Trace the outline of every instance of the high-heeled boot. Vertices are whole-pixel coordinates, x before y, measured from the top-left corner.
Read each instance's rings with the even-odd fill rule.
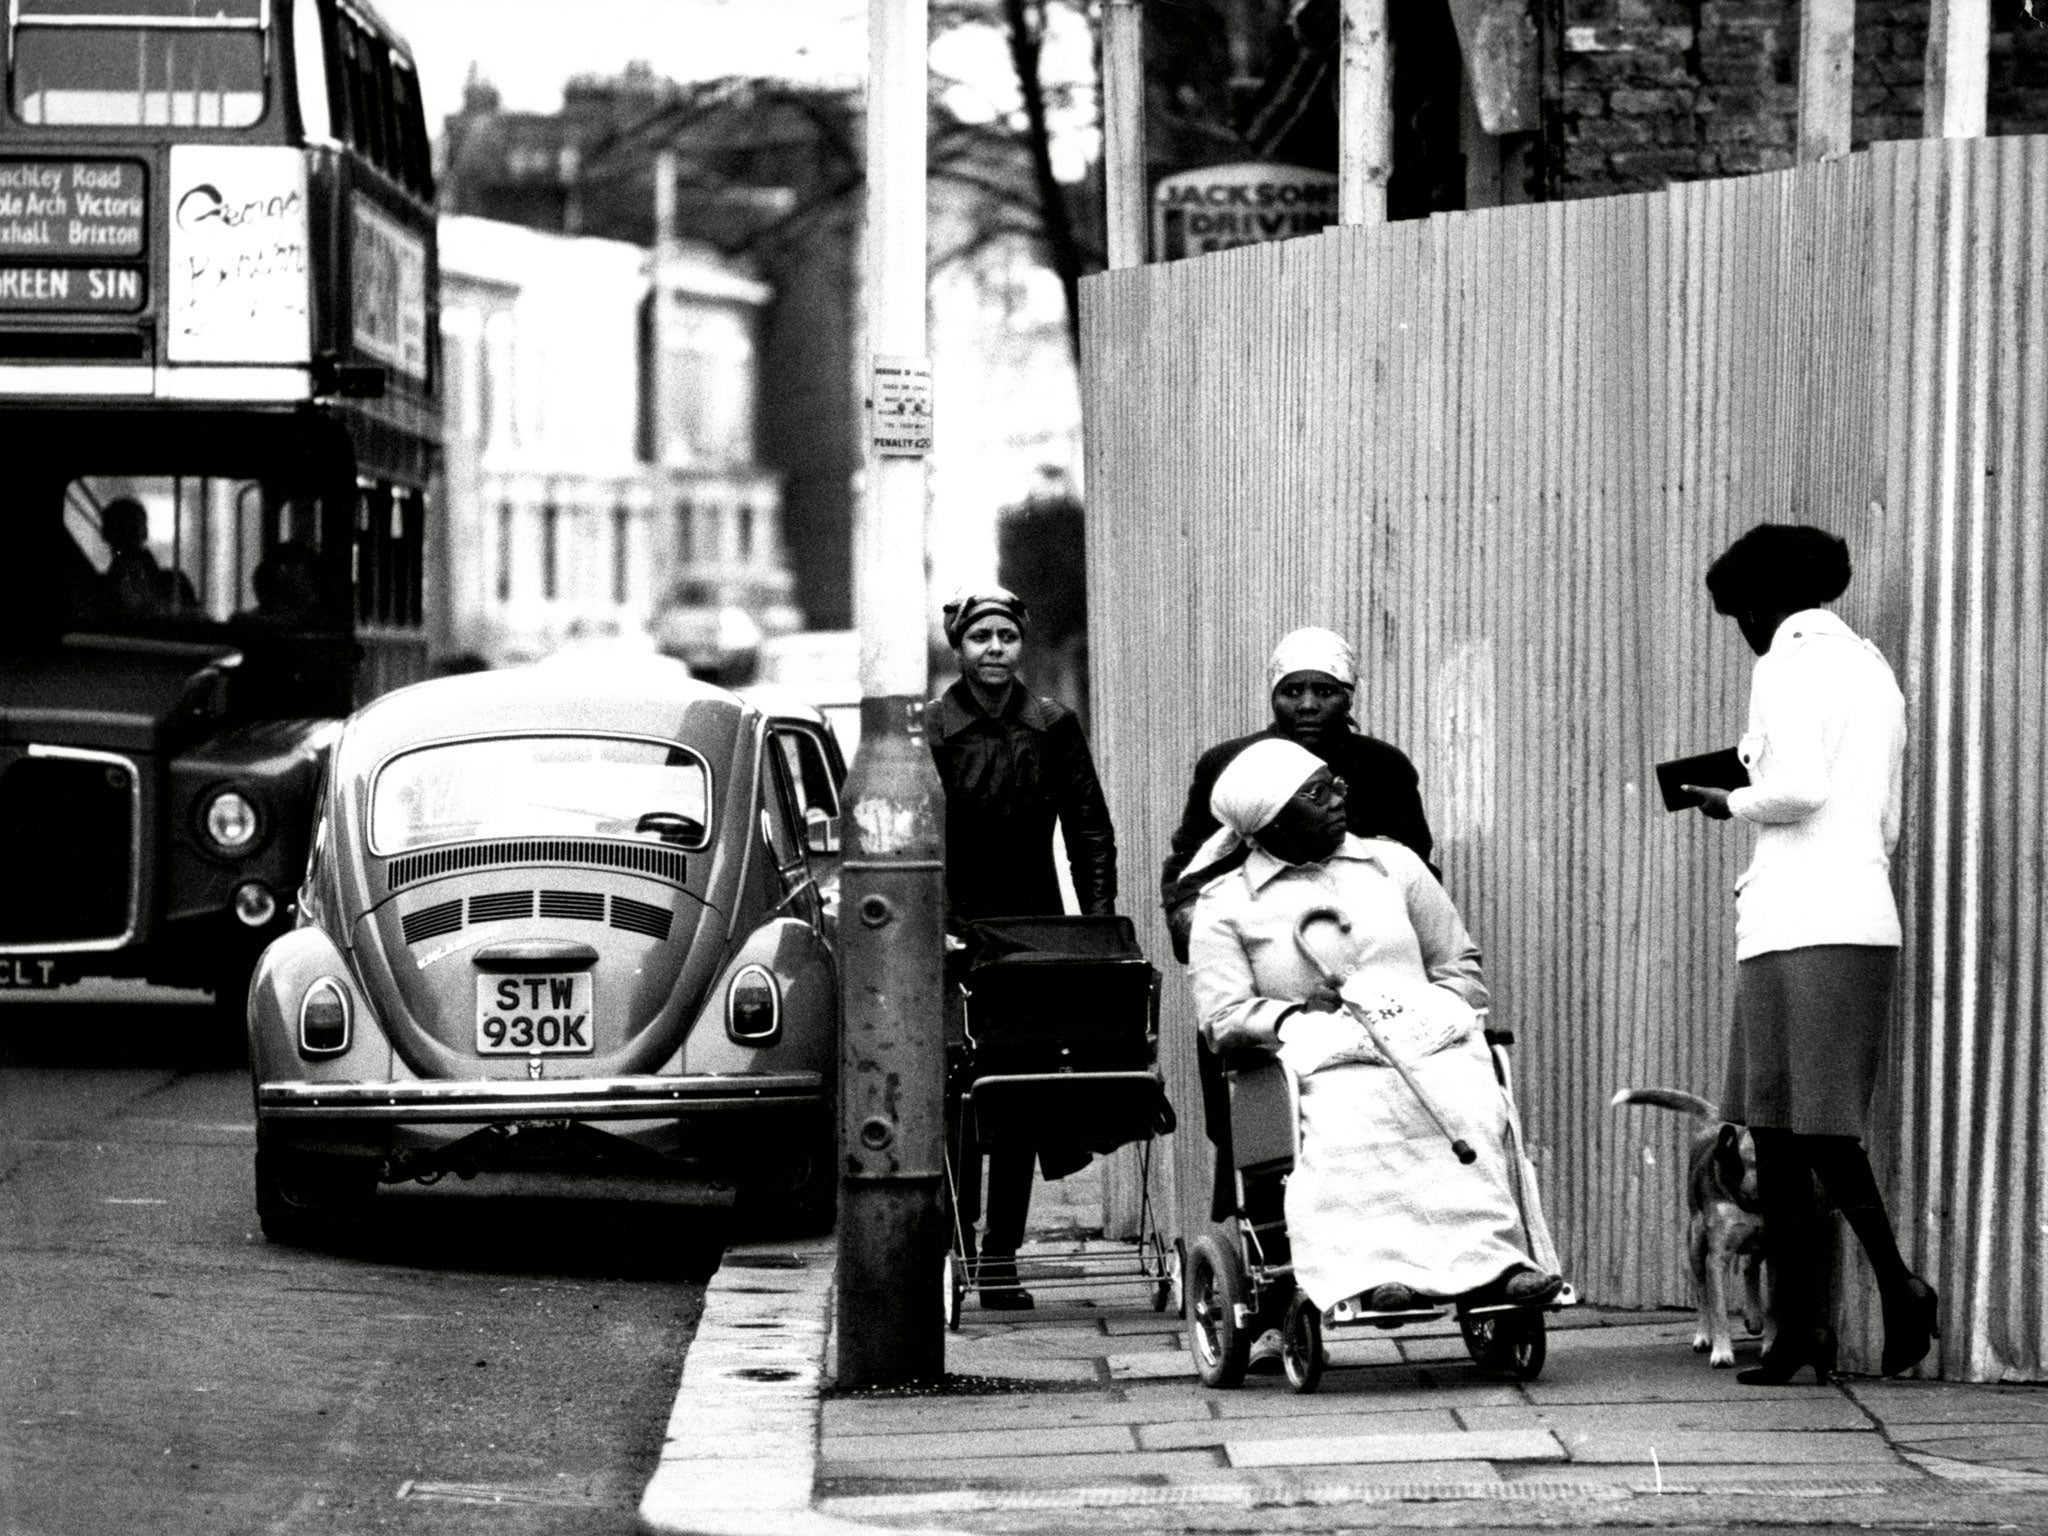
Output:
[[[1938,1298],[1933,1288],[1906,1267],[1865,1150],[1859,1139],[1846,1136],[1802,1136],[1799,1144],[1810,1167],[1859,1239],[1879,1285],[1885,1334],[1880,1368],[1885,1376],[1899,1375],[1921,1361],[1939,1335]]]
[[[1903,1281],[1883,1289],[1882,1301],[1885,1335],[1881,1361],[1881,1371],[1886,1377],[1899,1375],[1919,1362],[1929,1352],[1933,1340],[1940,1337],[1938,1318],[1939,1299],[1935,1289],[1917,1275],[1908,1274]]]
[[[1775,1334],[1757,1366],[1738,1372],[1737,1380],[1746,1385],[1783,1385],[1810,1365],[1820,1385],[1833,1375],[1837,1345],[1832,1328],[1824,1327],[1823,1256],[1816,1241],[1817,1224],[1812,1173],[1795,1134],[1783,1129],[1754,1127],[1758,1207],[1764,1219],[1763,1245],[1770,1268],[1770,1312]]]
[[[1795,1334],[1786,1332],[1782,1327],[1756,1366],[1737,1373],[1737,1381],[1746,1385],[1786,1385],[1805,1368],[1812,1367],[1816,1385],[1827,1385],[1834,1374],[1837,1356],[1837,1340],[1833,1329],[1825,1326],[1804,1329]]]

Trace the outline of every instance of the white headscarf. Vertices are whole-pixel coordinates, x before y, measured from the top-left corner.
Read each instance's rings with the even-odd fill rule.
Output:
[[[1231,854],[1274,820],[1305,782],[1326,764],[1308,749],[1289,739],[1272,737],[1259,739],[1240,752],[1221,772],[1211,793],[1210,810],[1223,826],[1199,848],[1187,866],[1190,871],[1200,871]]]
[[[1347,640],[1329,629],[1311,626],[1293,630],[1280,640],[1271,656],[1268,669],[1269,693],[1287,676],[1300,672],[1321,672],[1348,688],[1355,688],[1357,675],[1354,649]]]

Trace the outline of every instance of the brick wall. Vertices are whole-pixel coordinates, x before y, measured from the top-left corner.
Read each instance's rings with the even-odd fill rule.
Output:
[[[1654,189],[1674,181],[1778,169],[1792,164],[1797,108],[1798,0],[1565,0],[1560,54],[1562,191],[1569,198]],[[1929,0],[1858,0],[1853,134],[1856,145],[1920,135]],[[2048,0],[2036,0],[2041,22],[2026,15],[2024,0],[1994,0],[1988,109],[1993,134],[2048,132]]]

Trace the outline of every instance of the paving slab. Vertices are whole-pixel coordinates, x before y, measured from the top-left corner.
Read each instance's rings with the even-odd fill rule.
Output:
[[[1844,1389],[1883,1422],[1899,1421],[1921,1424],[1949,1421],[1979,1424],[2010,1422],[2048,1423],[2048,1387],[2008,1387],[1920,1381],[1853,1380]]]
[[[837,1399],[824,1402],[820,1429],[825,1435],[918,1433],[957,1428],[965,1430],[990,1427],[1030,1430],[1090,1424],[1131,1424],[1214,1419],[1208,1403],[1197,1397],[1160,1397],[1141,1402],[1123,1401],[1121,1393],[1055,1393],[1044,1396],[1006,1395],[988,1398],[949,1397],[923,1400],[869,1399]]]
[[[1177,1336],[1184,1334],[1186,1325],[1184,1321],[1169,1314],[1107,1315],[1103,1320],[1104,1331],[1113,1336],[1159,1333]]]
[[[878,1491],[836,1487],[852,1483],[912,1485],[937,1483],[966,1486],[1112,1486],[1121,1483],[1166,1481],[1207,1476],[1221,1465],[1214,1452],[1128,1453],[1033,1456],[995,1456],[913,1464],[892,1460],[820,1459],[817,1475],[826,1492]]]
[[[2009,1427],[1995,1428],[1949,1425],[1928,1427],[1894,1426],[1888,1430],[1891,1439],[1899,1446],[1946,1457],[1981,1463],[1994,1463],[2010,1469],[2048,1472],[2048,1437],[2037,1431],[2012,1432]]]
[[[1872,1419],[1855,1402],[1835,1393],[1815,1393],[1800,1399],[1781,1398],[1760,1402],[1703,1401],[1622,1405],[1598,1404],[1534,1404],[1463,1409],[1458,1416],[1470,1430],[1545,1427],[1558,1431],[1725,1432],[1754,1431],[1877,1431]]]
[[[947,1350],[947,1364],[950,1371],[962,1375],[1001,1377],[1052,1383],[1092,1383],[1103,1380],[1098,1358],[1034,1357],[1021,1352],[992,1347],[985,1349],[961,1347]]]
[[[1427,1409],[1368,1414],[1340,1414],[1314,1419],[1310,1430],[1299,1419],[1190,1421],[1139,1425],[1136,1431],[1140,1446],[1148,1450],[1166,1450],[1248,1443],[1257,1440],[1299,1440],[1311,1435],[1318,1437],[1406,1434],[1455,1434],[1462,1427],[1448,1410]]]
[[[1627,1462],[1666,1465],[1713,1463],[1747,1466],[1867,1461],[1897,1464],[1897,1454],[1875,1432],[1638,1432],[1604,1429],[1575,1434],[1566,1442],[1573,1463]]]
[[[1545,1430],[1518,1430],[1476,1435],[1458,1431],[1409,1434],[1369,1434],[1273,1439],[1238,1439],[1225,1444],[1231,1466],[1264,1467],[1462,1460],[1485,1461],[1564,1461],[1565,1449]]]
[[[1270,1390],[1247,1389],[1207,1394],[1216,1416],[1227,1419],[1249,1419],[1403,1412],[1417,1408],[1450,1409],[1484,1406],[1527,1406],[1527,1401],[1515,1386],[1485,1382],[1436,1385],[1416,1380],[1411,1373],[1403,1379],[1378,1380],[1361,1373],[1327,1375],[1316,1394],[1297,1395],[1273,1382]]]
[[[1123,1452],[1139,1448],[1131,1426],[1109,1425],[952,1430],[920,1433],[880,1434],[829,1434],[820,1439],[820,1456],[828,1463],[893,1460],[927,1462],[1028,1455],[1033,1456]],[[1154,1449],[1179,1449],[1183,1446],[1161,1446]]]
[[[1103,1363],[1111,1380],[1185,1380],[1191,1385],[1197,1380],[1197,1372],[1191,1357],[1185,1353],[1160,1351],[1141,1354],[1120,1354],[1104,1357]]]

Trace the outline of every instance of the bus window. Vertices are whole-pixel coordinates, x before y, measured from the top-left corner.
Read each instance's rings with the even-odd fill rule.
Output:
[[[354,567],[357,619],[364,628],[380,630],[417,630],[424,619],[424,504],[418,489],[377,481],[358,483],[355,525]]]
[[[11,102],[18,119],[35,125],[240,128],[257,123],[265,113],[264,0],[210,0],[202,18],[188,0],[17,0],[13,8]]]
[[[303,135],[312,140],[329,140],[338,137],[332,102],[333,59],[316,0],[295,0],[292,16],[292,40],[296,91]]]
[[[264,585],[258,571],[287,545],[310,571],[319,570],[321,508],[317,495],[256,480],[223,476],[82,476],[65,487],[63,525],[72,545],[98,579],[73,602],[73,627],[156,631],[164,621],[207,623],[252,616],[264,610]],[[308,612],[293,627],[314,628],[318,614]]]

